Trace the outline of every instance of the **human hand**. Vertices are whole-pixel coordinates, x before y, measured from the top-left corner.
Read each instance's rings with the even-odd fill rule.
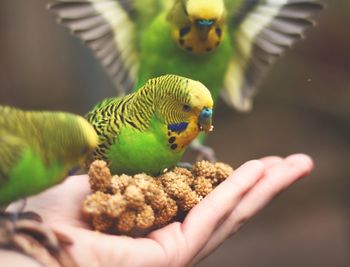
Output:
[[[284,159],[277,157],[268,157],[258,160],[249,161],[237,169],[228,179],[223,182],[189,212],[183,222],[174,222],[160,229],[154,231],[144,238],[133,238],[125,236],[118,236],[101,233],[91,230],[88,224],[81,218],[81,203],[90,192],[87,175],[70,177],[63,183],[36,196],[28,199],[26,210],[37,212],[42,216],[45,223],[57,230],[70,236],[74,243],[70,248],[70,252],[80,266],[193,266],[212,252],[226,239],[237,232],[239,228],[272,200],[274,196],[310,172],[313,167],[312,160],[307,156],[300,154],[295,154]]]

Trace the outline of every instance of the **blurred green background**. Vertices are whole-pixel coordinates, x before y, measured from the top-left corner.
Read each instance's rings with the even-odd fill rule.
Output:
[[[230,110],[221,103],[216,112],[214,132],[207,141],[215,148],[219,159],[237,166],[250,159],[274,154],[283,156],[296,152],[309,153],[315,159],[315,172],[281,195],[233,237],[226,241],[217,251],[202,262],[198,266],[237,266],[244,267],[271,266],[298,267],[303,266],[350,267],[350,51],[350,1],[346,0],[328,1],[328,7],[319,17],[318,27],[309,31],[306,40],[299,44],[275,65],[256,98],[253,113],[239,114]],[[0,5],[0,103],[13,105],[28,109],[60,109],[83,114],[99,100],[105,97],[114,95],[112,83],[90,51],[77,40],[69,35],[67,30],[56,24],[53,16],[45,10],[45,0],[1,0]]]

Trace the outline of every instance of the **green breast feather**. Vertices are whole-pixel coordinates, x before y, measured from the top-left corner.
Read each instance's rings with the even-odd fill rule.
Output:
[[[154,117],[151,122],[149,128],[145,131],[141,132],[132,127],[125,127],[121,129],[119,135],[116,137],[115,144],[113,144],[108,152],[107,158],[112,162],[111,167],[111,171],[114,173],[123,173],[134,174],[144,172],[154,174],[160,174],[164,169],[172,167],[179,161],[185,151],[175,151],[171,149],[168,141],[166,125]]]
[[[66,176],[68,170],[64,168],[63,164],[59,162],[52,163],[50,166],[47,166],[39,155],[27,148],[21,155],[21,156],[9,173],[6,182],[2,183],[0,187],[0,205],[6,204],[18,199],[32,195],[59,182],[61,178]]]

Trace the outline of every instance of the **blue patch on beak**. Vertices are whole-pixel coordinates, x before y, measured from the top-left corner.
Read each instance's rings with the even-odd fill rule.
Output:
[[[199,115],[199,126],[201,131],[203,131],[207,132],[211,131],[213,126],[212,125],[212,120],[213,110],[210,108],[203,108]]]
[[[204,123],[205,122],[212,117],[213,113],[213,110],[209,108],[205,108],[201,111],[200,115],[199,120]]]
[[[214,20],[200,19],[198,20],[196,20],[196,22],[197,26],[202,27],[210,27],[214,24]]]

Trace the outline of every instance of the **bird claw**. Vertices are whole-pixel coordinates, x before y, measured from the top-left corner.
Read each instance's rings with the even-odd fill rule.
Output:
[[[0,215],[0,248],[5,247],[3,248],[13,249],[32,257],[42,264],[44,266],[52,266],[77,267],[77,265],[70,255],[64,249],[63,245],[72,243],[71,239],[65,235],[57,232],[49,228],[42,223],[40,215],[33,212],[26,212],[15,215],[7,212]],[[56,265],[58,261],[60,265]]]
[[[18,215],[18,217],[21,221],[23,219],[36,221],[37,222],[42,223],[43,221],[42,217],[38,214],[34,212],[28,211],[24,212],[23,212]]]
[[[190,171],[192,171],[193,167],[193,165],[191,163],[187,162],[180,162],[176,164],[177,167],[184,168]]]
[[[207,160],[211,162],[216,162],[216,157],[214,149],[208,146],[206,146],[202,144],[197,140],[196,140],[191,143],[191,148],[198,153],[196,159],[197,161],[206,160]]]

